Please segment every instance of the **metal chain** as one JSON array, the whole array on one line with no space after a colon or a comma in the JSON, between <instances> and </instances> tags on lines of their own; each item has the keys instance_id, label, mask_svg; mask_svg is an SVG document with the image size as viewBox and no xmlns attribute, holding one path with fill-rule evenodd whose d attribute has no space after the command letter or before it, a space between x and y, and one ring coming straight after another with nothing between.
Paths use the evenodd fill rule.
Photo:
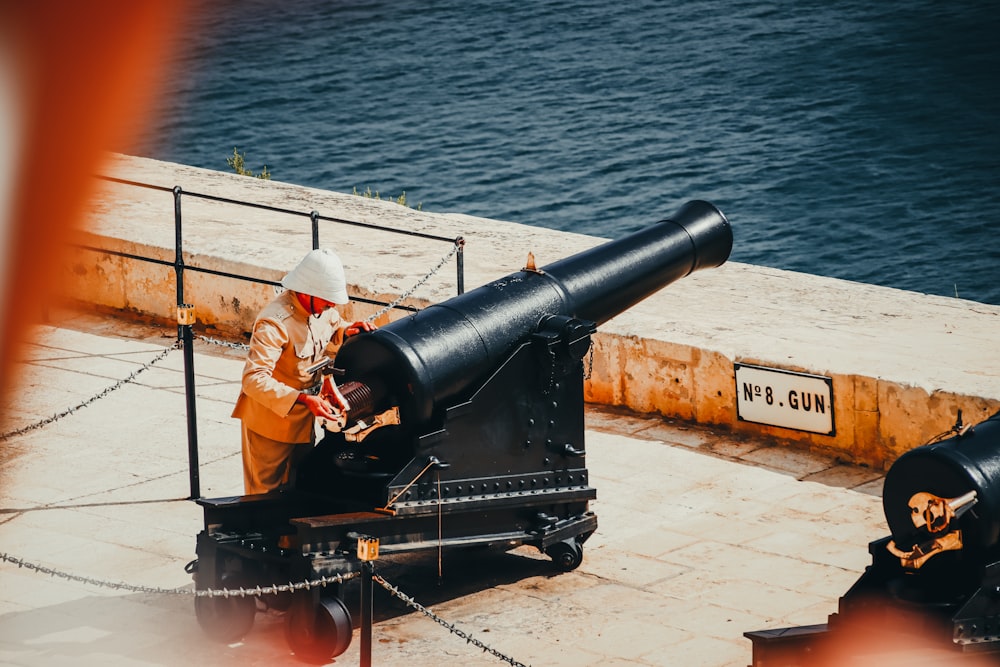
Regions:
<instances>
[{"instance_id":1,"label":"metal chain","mask_svg":"<svg viewBox=\"0 0 1000 667\"><path fill-rule=\"evenodd\" d=\"M416 290L441 270L441 269L455 254L459 248L459 244L455 243L450 252L445 255L433 269L420 279L407 291L369 317L365 318L365 322L372 322L389 311L397 306L412 295ZM242 343L236 343L220 340L205 336L198 336L199 339L207 343L219 346L223 346L239 350L249 350L249 345Z\"/></svg>"},{"instance_id":2,"label":"metal chain","mask_svg":"<svg viewBox=\"0 0 1000 667\"><path fill-rule=\"evenodd\" d=\"M177 595L190 595L196 597L221 597L225 598L270 595L305 590L330 584L339 584L359 576L360 572L354 572L294 583L282 584L263 587L231 589L212 589L164 588L132 585L120 582L114 582L75 575L20 559L0 552L0 560L14 564L21 568L32 570L44 574L99 587L138 593Z\"/></svg>"},{"instance_id":3,"label":"metal chain","mask_svg":"<svg viewBox=\"0 0 1000 667\"><path fill-rule=\"evenodd\" d=\"M381 575L373 574L373 580L384 588L392 595L400 599L408 606L418 611L445 628L468 643L473 645L509 664L515 667L530 667L492 648L465 632L437 616L433 612L417 602L386 581Z\"/></svg>"},{"instance_id":4,"label":"metal chain","mask_svg":"<svg viewBox=\"0 0 1000 667\"><path fill-rule=\"evenodd\" d=\"M547 385L542 391L543 395L548 395L553 389L555 385L555 377L556 355L554 350L550 349L549 354L550 372ZM594 346L591 340L589 347L588 360L584 371L583 380L585 381L591 378L593 368L594 352Z\"/></svg>"},{"instance_id":5,"label":"metal chain","mask_svg":"<svg viewBox=\"0 0 1000 667\"><path fill-rule=\"evenodd\" d=\"M38 573L98 587L135 593L166 595L176 595L211 598L256 597L307 590L332 584L341 584L361 575L359 571L322 577L295 583L279 584L263 587L231 589L212 589L168 588L134 585L121 582L115 582L77 575L34 563L5 553L0 553L0 560ZM385 580L381 575L375 574L371 577L392 595L447 629L453 634L514 667L530 667L498 651L441 618Z\"/></svg>"},{"instance_id":6,"label":"metal chain","mask_svg":"<svg viewBox=\"0 0 1000 667\"><path fill-rule=\"evenodd\" d=\"M210 344L227 347L231 349L242 350L249 350L249 345L242 343L235 343L212 338L207 336L199 335L198 339Z\"/></svg>"},{"instance_id":7,"label":"metal chain","mask_svg":"<svg viewBox=\"0 0 1000 667\"><path fill-rule=\"evenodd\" d=\"M421 286L437 273L457 252L461 244L457 240L452 248L439 262L434 268L418 281L408 290L374 314L368 317L365 321L372 322L379 317L385 314L408 298Z\"/></svg>"},{"instance_id":8,"label":"metal chain","mask_svg":"<svg viewBox=\"0 0 1000 667\"><path fill-rule=\"evenodd\" d=\"M172 345L161 352L153 359L123 379L108 387L99 393L77 405L36 423L5 433L0 434L0 443L7 440L45 426L88 406L95 401L104 397L128 383L134 381L137 376L167 356L170 352L181 347L181 341L175 341Z\"/></svg>"}]
</instances>

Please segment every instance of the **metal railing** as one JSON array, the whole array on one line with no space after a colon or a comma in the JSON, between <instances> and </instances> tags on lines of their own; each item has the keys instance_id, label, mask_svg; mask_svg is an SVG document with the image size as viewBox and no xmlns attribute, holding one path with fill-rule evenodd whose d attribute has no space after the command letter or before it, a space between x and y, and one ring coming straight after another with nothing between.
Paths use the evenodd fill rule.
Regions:
<instances>
[{"instance_id":1,"label":"metal railing","mask_svg":"<svg viewBox=\"0 0 1000 667\"><path fill-rule=\"evenodd\" d=\"M464 293L464 239L460 236L452 238L322 215L316 210L307 212L184 190L179 185L171 188L114 177L99 175L99 179L119 184L170 193L173 199L174 227L174 262L162 259L82 244L78 247L96 252L173 267L175 272L178 321L177 341L183 348L190 480L190 499L201 498L200 487L193 343L193 319L182 315L192 308L185 301L184 286L186 272L191 271L278 287L277 282L252 276L189 265L184 259L182 202L184 197L188 197L308 218L311 228L311 249L320 248L320 221L363 228L380 232L403 235L452 244L456 260L456 289L458 294ZM418 309L397 302L389 303L353 296L353 301L410 311Z\"/></svg>"},{"instance_id":2,"label":"metal railing","mask_svg":"<svg viewBox=\"0 0 1000 667\"><path fill-rule=\"evenodd\" d=\"M188 197L295 216L308 218L310 222L312 249L318 249L320 242L320 221L370 229L375 231L408 236L453 244L457 248L456 259L456 287L458 295L464 292L464 237L458 236L453 238L323 215L315 210L307 212L184 190L179 185L172 188L108 176L98 175L100 180L169 193L173 195L175 239L175 258L173 262L151 257L84 245L78 247L127 258L168 266L174 266L178 275L178 304L183 304L183 272L187 270L278 287L278 282L242 274L230 273L209 268L186 265L183 256L183 231L182 198ZM375 305L386 305L385 302L352 296L353 301ZM404 310L415 310L406 306L395 306Z\"/></svg>"}]
</instances>

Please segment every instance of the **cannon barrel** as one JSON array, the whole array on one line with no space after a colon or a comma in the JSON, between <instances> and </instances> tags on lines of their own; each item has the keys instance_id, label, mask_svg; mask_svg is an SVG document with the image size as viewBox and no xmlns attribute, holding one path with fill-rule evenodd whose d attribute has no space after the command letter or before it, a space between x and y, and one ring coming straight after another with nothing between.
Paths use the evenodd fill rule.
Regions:
<instances>
[{"instance_id":1,"label":"cannon barrel","mask_svg":"<svg viewBox=\"0 0 1000 667\"><path fill-rule=\"evenodd\" d=\"M929 494L942 499L960 498L974 492L975 506L958 518L964 541L964 551L973 561L982 559L1000 543L1000 411L967 431L936 443L922 446L904 453L889 469L884 480L883 506L888 526L897 544L902 548L909 548L914 540L912 499L919 494Z\"/></svg>"},{"instance_id":2,"label":"cannon barrel","mask_svg":"<svg viewBox=\"0 0 1000 667\"><path fill-rule=\"evenodd\" d=\"M725 216L711 203L691 200L675 216L628 235L545 266L540 270L524 269L389 324L372 333L349 339L339 353L335 365L345 370L344 382L353 381L370 388L376 404L388 402L398 404L404 420L428 421L443 401L456 398L477 385L549 317L573 318L586 324L586 334L661 288L697 270L721 265L728 259L732 246L732 230Z\"/></svg>"}]
</instances>

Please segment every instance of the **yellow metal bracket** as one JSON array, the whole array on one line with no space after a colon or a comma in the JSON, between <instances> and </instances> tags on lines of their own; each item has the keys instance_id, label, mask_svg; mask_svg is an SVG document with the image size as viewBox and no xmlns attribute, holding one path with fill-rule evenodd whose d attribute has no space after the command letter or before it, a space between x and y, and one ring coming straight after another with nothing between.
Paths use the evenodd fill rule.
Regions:
<instances>
[{"instance_id":1,"label":"yellow metal bracket","mask_svg":"<svg viewBox=\"0 0 1000 667\"><path fill-rule=\"evenodd\" d=\"M195 325L195 309L193 305L189 304L181 304L177 306L177 321L179 325Z\"/></svg>"},{"instance_id":2,"label":"yellow metal bracket","mask_svg":"<svg viewBox=\"0 0 1000 667\"><path fill-rule=\"evenodd\" d=\"M378 559L379 540L377 537L365 536L359 536L357 539L357 555L360 561L373 561Z\"/></svg>"}]
</instances>

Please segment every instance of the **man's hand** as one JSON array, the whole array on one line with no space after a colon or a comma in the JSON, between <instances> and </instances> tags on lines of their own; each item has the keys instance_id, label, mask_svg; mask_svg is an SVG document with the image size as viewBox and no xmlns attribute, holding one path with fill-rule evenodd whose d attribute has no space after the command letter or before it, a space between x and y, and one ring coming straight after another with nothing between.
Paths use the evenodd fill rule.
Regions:
<instances>
[{"instance_id":1,"label":"man's hand","mask_svg":"<svg viewBox=\"0 0 1000 667\"><path fill-rule=\"evenodd\" d=\"M344 333L345 338L354 336L362 332L370 332L378 329L375 325L367 321L357 321L345 328Z\"/></svg>"},{"instance_id":2,"label":"man's hand","mask_svg":"<svg viewBox=\"0 0 1000 667\"><path fill-rule=\"evenodd\" d=\"M324 399L318 396L304 393L300 393L295 401L304 404L309 410L315 417L336 421L341 411L335 409L331 404Z\"/></svg>"}]
</instances>

